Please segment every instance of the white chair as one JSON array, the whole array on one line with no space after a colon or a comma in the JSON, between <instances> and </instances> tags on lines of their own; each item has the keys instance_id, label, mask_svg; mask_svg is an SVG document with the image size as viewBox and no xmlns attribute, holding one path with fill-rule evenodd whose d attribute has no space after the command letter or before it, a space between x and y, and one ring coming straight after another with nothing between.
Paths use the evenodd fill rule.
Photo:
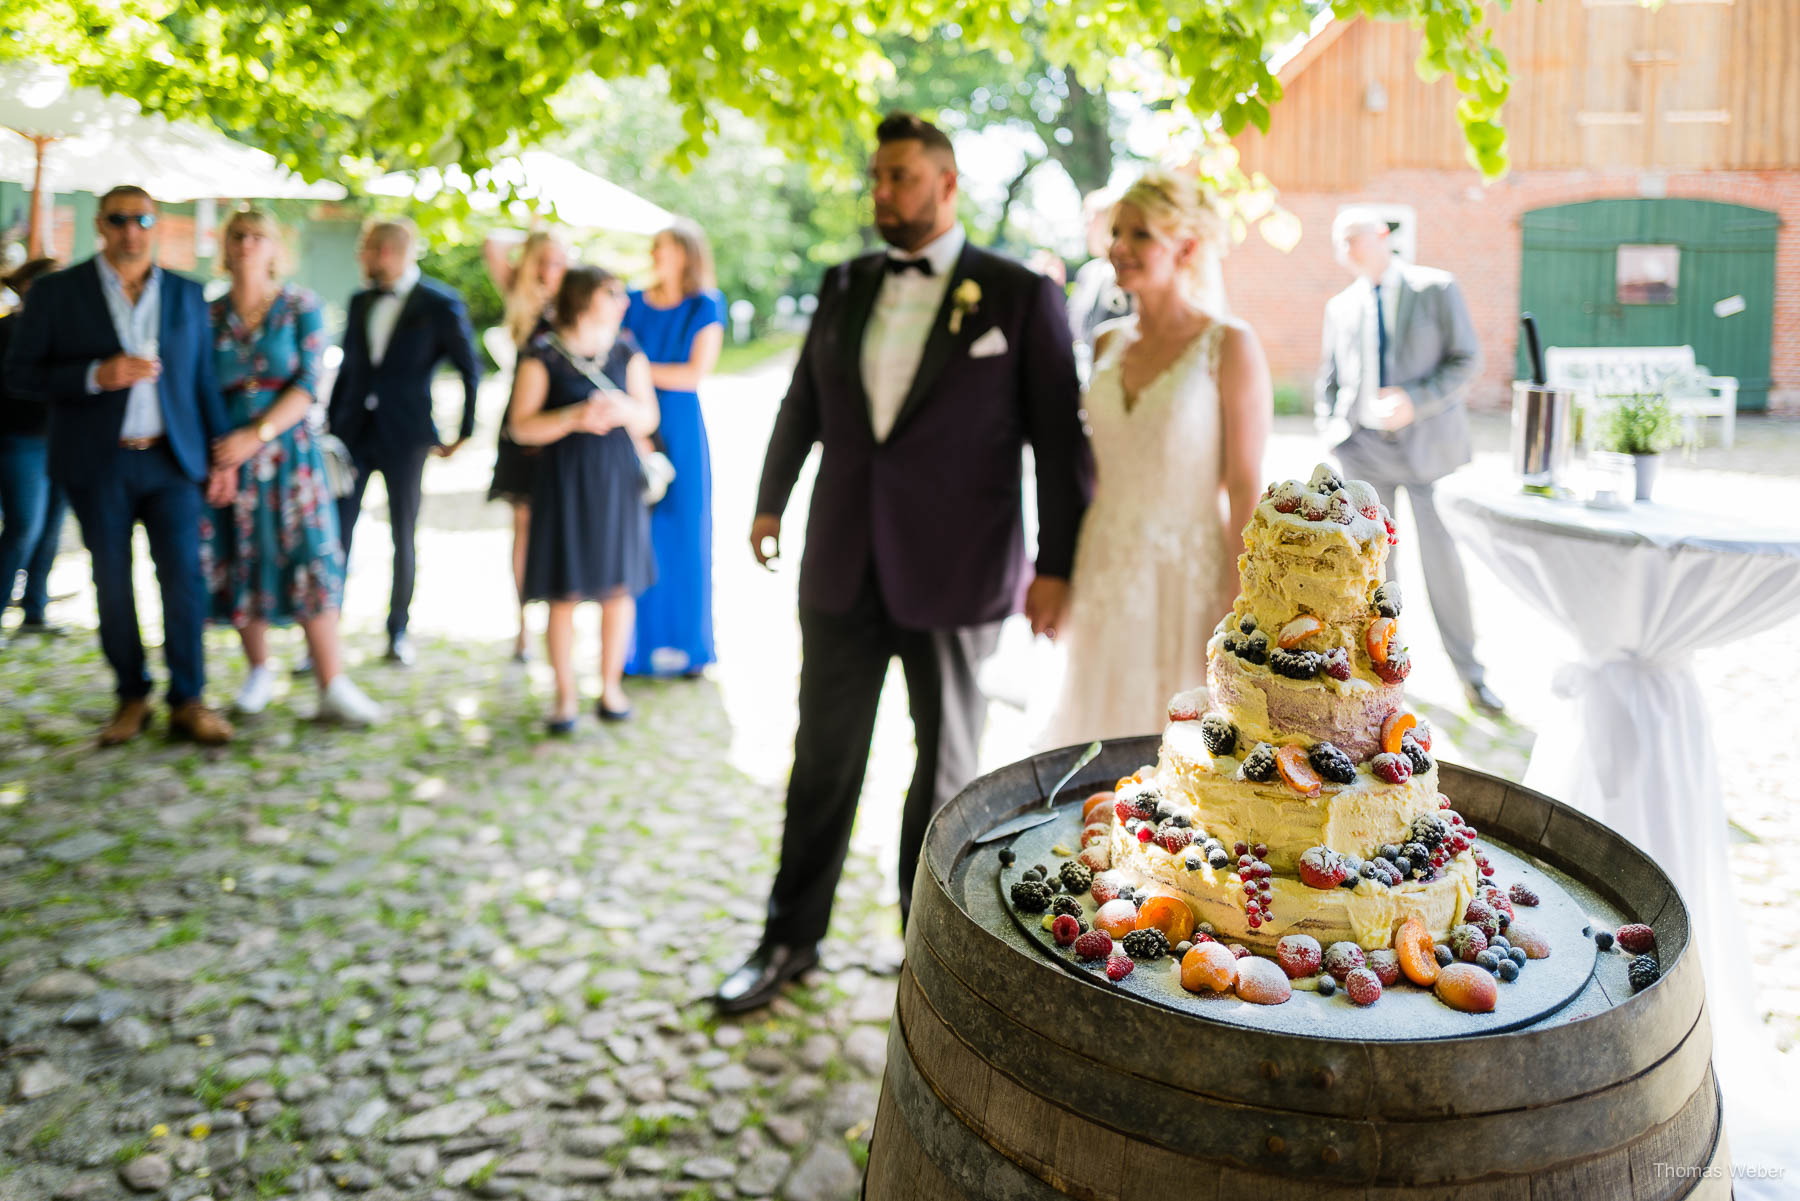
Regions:
<instances>
[{"instance_id":1,"label":"white chair","mask_svg":"<svg viewBox=\"0 0 1800 1201\"><path fill-rule=\"evenodd\" d=\"M1546 381L1552 386L1574 388L1588 417L1584 422L1584 441L1591 442L1598 418L1622 396L1648 392L1663 392L1690 440L1697 438L1699 420L1708 417L1721 418L1720 444L1729 449L1734 443L1738 381L1735 377L1713 376L1696 363L1692 346L1667 347L1551 347L1546 350Z\"/></svg>"}]
</instances>

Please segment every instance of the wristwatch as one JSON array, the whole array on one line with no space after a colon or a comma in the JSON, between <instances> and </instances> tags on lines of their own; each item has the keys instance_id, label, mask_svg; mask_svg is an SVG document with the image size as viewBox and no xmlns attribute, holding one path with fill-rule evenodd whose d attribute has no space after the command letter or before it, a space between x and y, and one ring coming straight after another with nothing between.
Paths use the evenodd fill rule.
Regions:
<instances>
[{"instance_id":1,"label":"wristwatch","mask_svg":"<svg viewBox=\"0 0 1800 1201\"><path fill-rule=\"evenodd\" d=\"M277 432L271 422L263 421L256 426L255 432L260 442L265 444L271 441L276 436Z\"/></svg>"}]
</instances>

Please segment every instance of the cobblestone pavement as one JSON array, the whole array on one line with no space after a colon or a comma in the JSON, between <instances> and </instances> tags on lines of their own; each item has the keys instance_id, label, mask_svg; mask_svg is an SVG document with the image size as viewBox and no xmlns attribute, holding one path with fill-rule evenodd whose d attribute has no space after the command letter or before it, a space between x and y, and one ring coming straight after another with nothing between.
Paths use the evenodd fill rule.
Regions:
<instances>
[{"instance_id":1,"label":"cobblestone pavement","mask_svg":"<svg viewBox=\"0 0 1800 1201\"><path fill-rule=\"evenodd\" d=\"M90 736L111 709L82 553L71 543L52 580L75 638L16 642L0 658L0 1201L64 1198L525 1198L537 1201L640 1197L837 1199L855 1196L876 1100L900 950L892 865L912 746L897 672L884 701L863 812L824 964L762 1016L721 1023L701 999L756 937L779 830L798 658L793 601L799 529L791 529L784 571L757 570L742 547L760 454L786 372L779 364L713 386L707 404L717 463L719 664L705 681L636 686L639 720L553 744L538 737L547 673L509 665L508 515L484 502L487 450L429 467L416 621L421 664L406 672L379 663L387 555L376 519L358 540L346 617L353 674L397 713L390 725L363 733L314 726L308 685L298 681L227 750L200 751L151 737L124 751L97 753ZM1800 1031L1800 889L1785 865L1800 861L1793 712L1800 622L1713 654L1699 667L1726 751L1728 804L1744 834L1732 858L1762 973L1761 1006L1788 1036ZM1530 748L1526 725L1471 717L1429 633L1417 632L1413 692L1466 764L1518 776ZM1548 701L1541 637L1479 565L1471 567L1494 684L1524 723ZM997 766L1027 751L1038 653L1013 629L989 682L997 697L983 758ZM1792 473L1800 426L1755 428L1758 475L1708 470L1701 481L1800 499ZM1302 423L1282 422L1270 453L1271 474L1304 474L1316 455ZM214 697L229 696L242 670L230 633L209 637ZM147 577L138 594L152 624L156 594ZM1494 432L1482 426L1483 463L1493 463ZM488 439L502 398L486 396Z\"/></svg>"}]
</instances>

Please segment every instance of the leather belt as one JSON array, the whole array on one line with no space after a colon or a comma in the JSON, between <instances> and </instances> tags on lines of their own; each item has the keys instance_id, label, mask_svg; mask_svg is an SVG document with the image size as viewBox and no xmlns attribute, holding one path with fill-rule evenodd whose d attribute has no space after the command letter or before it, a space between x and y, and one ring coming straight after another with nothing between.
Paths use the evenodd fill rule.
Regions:
<instances>
[{"instance_id":1,"label":"leather belt","mask_svg":"<svg viewBox=\"0 0 1800 1201\"><path fill-rule=\"evenodd\" d=\"M132 438L120 438L119 443L120 449L139 451L152 449L163 444L166 439L164 435L155 435L155 436Z\"/></svg>"}]
</instances>

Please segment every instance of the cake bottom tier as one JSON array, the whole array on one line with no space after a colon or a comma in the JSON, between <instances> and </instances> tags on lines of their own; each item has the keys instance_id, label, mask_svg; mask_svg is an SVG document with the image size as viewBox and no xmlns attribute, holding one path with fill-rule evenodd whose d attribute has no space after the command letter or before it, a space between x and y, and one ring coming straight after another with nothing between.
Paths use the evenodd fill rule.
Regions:
<instances>
[{"instance_id":1,"label":"cake bottom tier","mask_svg":"<svg viewBox=\"0 0 1800 1201\"><path fill-rule=\"evenodd\" d=\"M1217 872L1203 865L1200 871L1188 871L1183 862L1151 844L1140 849L1115 842L1111 869L1129 882L1172 892L1186 901L1198 921L1212 924L1218 941L1241 943L1254 950L1271 951L1282 936L1308 934L1324 946L1348 940L1368 950L1391 946L1396 928L1409 915L1422 919L1435 941L1444 942L1478 888L1479 871L1471 853L1465 851L1448 862L1443 876L1428 882L1408 881L1393 889L1363 878L1355 888L1314 889L1292 877L1277 875L1271 878L1270 913L1255 930L1250 928L1244 908L1244 890L1236 873Z\"/></svg>"}]
</instances>

